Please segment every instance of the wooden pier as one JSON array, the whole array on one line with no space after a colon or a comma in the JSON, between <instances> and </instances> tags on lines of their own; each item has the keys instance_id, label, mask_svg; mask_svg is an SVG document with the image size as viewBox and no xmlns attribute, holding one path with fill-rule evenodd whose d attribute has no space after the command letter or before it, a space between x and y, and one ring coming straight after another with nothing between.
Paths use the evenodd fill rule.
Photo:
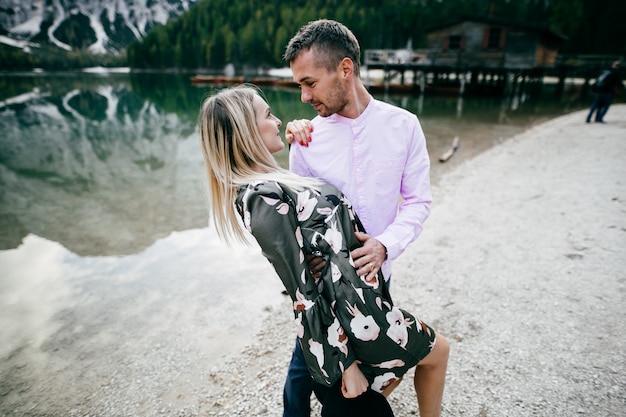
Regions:
<instances>
[{"instance_id":1,"label":"wooden pier","mask_svg":"<svg viewBox=\"0 0 626 417\"><path fill-rule=\"evenodd\" d=\"M427 92L442 94L501 95L513 88L540 89L546 76L558 78L557 92L562 91L567 78L578 78L584 80L583 88L587 88L600 71L609 67L612 62L622 57L614 55L570 55L558 56L553 65L537 66L525 66L507 65L503 57L476 63L459 54L457 60L450 62L449 55L445 60L439 59L442 52L435 50L366 50L364 59L365 81L370 90L399 91L417 93ZM382 76L370 77L370 70L382 70Z\"/></svg>"}]
</instances>

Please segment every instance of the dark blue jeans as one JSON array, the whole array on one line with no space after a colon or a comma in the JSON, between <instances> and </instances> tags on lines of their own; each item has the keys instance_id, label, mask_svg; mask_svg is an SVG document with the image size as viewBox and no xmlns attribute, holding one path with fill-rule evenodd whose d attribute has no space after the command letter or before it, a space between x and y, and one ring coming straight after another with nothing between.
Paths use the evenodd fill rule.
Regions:
<instances>
[{"instance_id":1,"label":"dark blue jeans","mask_svg":"<svg viewBox=\"0 0 626 417\"><path fill-rule=\"evenodd\" d=\"M603 117L607 112L611 104L613 95L612 93L596 93L586 120L588 123L590 122L594 112L596 112L595 119L596 122L603 122Z\"/></svg>"},{"instance_id":2,"label":"dark blue jeans","mask_svg":"<svg viewBox=\"0 0 626 417\"><path fill-rule=\"evenodd\" d=\"M297 337L291 360L289 365L287 378L284 387L283 397L284 403L284 408L283 417L309 417L311 411L310 398L313 391L313 381L308 370L300 344Z\"/></svg>"}]
</instances>

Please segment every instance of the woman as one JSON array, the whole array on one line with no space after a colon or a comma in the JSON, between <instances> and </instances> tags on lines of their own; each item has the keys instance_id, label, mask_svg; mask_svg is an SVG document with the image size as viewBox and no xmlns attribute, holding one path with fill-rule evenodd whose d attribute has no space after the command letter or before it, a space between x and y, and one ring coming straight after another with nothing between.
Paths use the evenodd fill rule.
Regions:
<instances>
[{"instance_id":1,"label":"woman","mask_svg":"<svg viewBox=\"0 0 626 417\"><path fill-rule=\"evenodd\" d=\"M199 120L202 145L209 181L213 220L219 235L227 241L246 241L247 232L252 234L277 272L292 300L297 331L311 375L317 383L327 387L340 387L344 398L356 398L370 389L388 396L407 370L417 365L415 384L421 415L439 415L449 346L447 341L418 319L393 305L382 276L378 275L371 281L357 275L349 252L361 244L354 235L360 224L349 203L337 189L316 179L300 177L279 167L271 154L284 148L279 131L281 123L271 112L269 107L253 87L243 86L221 91L205 100L201 108ZM311 253L326 259L326 265L319 277L312 277L305 259Z\"/></svg>"}]
</instances>

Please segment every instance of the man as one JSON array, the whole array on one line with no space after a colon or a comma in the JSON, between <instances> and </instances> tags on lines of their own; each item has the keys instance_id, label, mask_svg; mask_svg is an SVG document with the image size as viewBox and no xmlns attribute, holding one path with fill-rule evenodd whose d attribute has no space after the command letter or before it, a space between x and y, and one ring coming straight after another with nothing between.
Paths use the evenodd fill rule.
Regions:
<instances>
[{"instance_id":1,"label":"man","mask_svg":"<svg viewBox=\"0 0 626 417\"><path fill-rule=\"evenodd\" d=\"M586 122L590 123L592 117L595 111L595 122L604 123L603 119L611 104L614 95L618 94L618 89L623 88L623 85L618 70L620 66L620 61L614 61L610 69L603 71L598 78L592 88L595 95L587 117Z\"/></svg>"},{"instance_id":2,"label":"man","mask_svg":"<svg viewBox=\"0 0 626 417\"><path fill-rule=\"evenodd\" d=\"M301 100L312 105L319 115L311 121L299 120L289 122L286 129L287 142L294 143L290 151L290 170L301 175L318 177L334 185L348 197L368 233L357 233L358 238L364 246L351 252L358 274L371 281L380 269L387 280L391 273L391 261L399 256L419 235L430 212L431 197L429 172L430 164L423 132L416 116L405 110L374 99L366 89L360 77L360 47L352 32L340 23L328 20L319 20L305 25L287 44L284 59L291 67L294 81L301 87ZM284 417L308 417L310 413L310 395L313 388L299 343L296 343L284 391ZM424 375L427 387L421 389L421 397L416 383L421 415L438 415L442 399L448 348L447 341L442 338L440 352L433 356L430 376ZM313 260L308 264L314 274L322 267L317 260ZM320 398L319 386L314 389Z\"/></svg>"}]
</instances>

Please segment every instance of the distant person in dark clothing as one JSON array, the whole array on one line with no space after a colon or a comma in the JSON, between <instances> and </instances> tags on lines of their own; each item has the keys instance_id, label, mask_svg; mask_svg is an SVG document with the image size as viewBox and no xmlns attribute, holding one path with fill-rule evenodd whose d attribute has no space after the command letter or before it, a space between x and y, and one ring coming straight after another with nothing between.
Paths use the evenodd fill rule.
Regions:
<instances>
[{"instance_id":1,"label":"distant person in dark clothing","mask_svg":"<svg viewBox=\"0 0 626 417\"><path fill-rule=\"evenodd\" d=\"M614 61L611 68L602 72L592 87L592 90L595 94L594 99L587 117L586 122L589 124L595 111L595 122L604 123L603 119L609 108L613 99L614 95L618 94L618 89L623 88L623 85L618 70L620 66L620 61Z\"/></svg>"}]
</instances>

